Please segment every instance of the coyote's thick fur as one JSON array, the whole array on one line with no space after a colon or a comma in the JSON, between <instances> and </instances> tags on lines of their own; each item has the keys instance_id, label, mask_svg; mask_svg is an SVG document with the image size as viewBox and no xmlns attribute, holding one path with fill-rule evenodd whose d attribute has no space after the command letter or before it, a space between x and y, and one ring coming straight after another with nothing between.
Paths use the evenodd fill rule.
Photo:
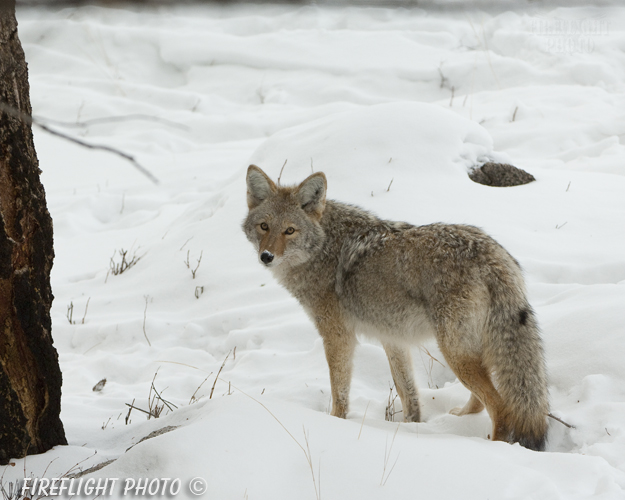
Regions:
<instances>
[{"instance_id":1,"label":"coyote's thick fur","mask_svg":"<svg viewBox=\"0 0 625 500\"><path fill-rule=\"evenodd\" d=\"M434 224L422 226L383 220L359 208L326 199L326 177L322 172L311 175L298 186L284 187L276 184L259 168L253 165L247 171L247 198L249 213L243 224L244 231L257 250L260 262L271 270L280 283L296 297L314 322L323 340L330 373L333 416L343 417L347 415L356 331L380 339L386 352L406 421L420 421L420 410L409 346L431 336L435 337L447 363L472 396L464 407L452 409L451 414L460 415L480 412L485 406L492 420L492 439L518 443L533 450L544 450L549 406L546 374L542 343L533 311L526 298L524 283L519 265L499 244L478 228L465 225Z\"/></svg>"}]
</instances>

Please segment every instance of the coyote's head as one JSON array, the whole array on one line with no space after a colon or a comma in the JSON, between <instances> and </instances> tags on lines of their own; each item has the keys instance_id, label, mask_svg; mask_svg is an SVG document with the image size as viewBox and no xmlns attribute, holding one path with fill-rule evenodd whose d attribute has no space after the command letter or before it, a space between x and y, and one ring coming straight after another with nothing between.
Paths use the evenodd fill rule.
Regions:
<instances>
[{"instance_id":1,"label":"coyote's head","mask_svg":"<svg viewBox=\"0 0 625 500\"><path fill-rule=\"evenodd\" d=\"M283 187L275 184L258 166L250 165L247 172L247 201L250 212L242 225L247 237L257 249L260 262L266 266L275 269L282 265L295 266L306 261L321 248L324 238L324 232L319 223L325 209L326 183L325 175L319 172L308 177L298 186Z\"/></svg>"}]
</instances>

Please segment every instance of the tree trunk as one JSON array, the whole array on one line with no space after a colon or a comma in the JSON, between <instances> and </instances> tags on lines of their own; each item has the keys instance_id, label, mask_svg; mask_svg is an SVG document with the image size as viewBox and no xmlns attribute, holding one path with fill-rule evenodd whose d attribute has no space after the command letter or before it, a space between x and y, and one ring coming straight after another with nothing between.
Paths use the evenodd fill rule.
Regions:
<instances>
[{"instance_id":1,"label":"tree trunk","mask_svg":"<svg viewBox=\"0 0 625 500\"><path fill-rule=\"evenodd\" d=\"M0 464L6 464L12 458L21 458L28 454L42 453L59 444L67 444L60 416L61 378L57 352L52 344L50 310L53 297L50 285L50 272L54 256L53 245L52 221L46 205L44 190L39 178L39 170L30 123L14 112L7 112L7 106L26 116L31 115L27 66L17 32L14 0L0 0Z\"/></svg>"}]
</instances>

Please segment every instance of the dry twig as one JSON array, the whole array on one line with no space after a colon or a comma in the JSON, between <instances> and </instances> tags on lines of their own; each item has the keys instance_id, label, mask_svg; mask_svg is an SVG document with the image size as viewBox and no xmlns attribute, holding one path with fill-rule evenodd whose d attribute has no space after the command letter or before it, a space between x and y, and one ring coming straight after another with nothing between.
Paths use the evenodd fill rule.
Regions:
<instances>
[{"instance_id":1,"label":"dry twig","mask_svg":"<svg viewBox=\"0 0 625 500\"><path fill-rule=\"evenodd\" d=\"M277 184L280 185L281 176L288 160L289 159L286 159L281 169L279 176L277 180Z\"/></svg>"},{"instance_id":2,"label":"dry twig","mask_svg":"<svg viewBox=\"0 0 625 500\"><path fill-rule=\"evenodd\" d=\"M158 179L148 170L144 167L131 155L113 147L105 145L92 144L66 134L52 128L29 115L11 106L5 102L0 101L0 110L30 126L36 126L48 133L74 143L85 148L95 150L99 150L111 153L123 158L128 161L138 170L155 184L159 184Z\"/></svg>"},{"instance_id":3,"label":"dry twig","mask_svg":"<svg viewBox=\"0 0 625 500\"><path fill-rule=\"evenodd\" d=\"M392 439L390 447L387 451L387 443L385 443L385 449L384 464L382 476L380 483L380 486L384 486L391 474L399 458L399 453L396 459L387 475L386 471L391 454L394 442L400 426L400 424L398 424Z\"/></svg>"},{"instance_id":4,"label":"dry twig","mask_svg":"<svg viewBox=\"0 0 625 500\"><path fill-rule=\"evenodd\" d=\"M210 392L209 399L212 399L212 396L218 379L220 374L223 369L228 358L231 352L229 352L223 362L215 378L215 380L212 387Z\"/></svg>"},{"instance_id":5,"label":"dry twig","mask_svg":"<svg viewBox=\"0 0 625 500\"><path fill-rule=\"evenodd\" d=\"M564 425L568 428L576 429L577 428L573 425L569 424L566 422L555 416L551 413L550 412L547 416L559 422Z\"/></svg>"}]
</instances>

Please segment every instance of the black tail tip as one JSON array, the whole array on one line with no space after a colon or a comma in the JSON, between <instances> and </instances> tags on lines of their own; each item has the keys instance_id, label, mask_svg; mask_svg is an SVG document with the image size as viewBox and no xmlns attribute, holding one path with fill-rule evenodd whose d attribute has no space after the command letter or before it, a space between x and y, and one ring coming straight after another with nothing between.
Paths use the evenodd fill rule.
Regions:
<instances>
[{"instance_id":1,"label":"black tail tip","mask_svg":"<svg viewBox=\"0 0 625 500\"><path fill-rule=\"evenodd\" d=\"M514 442L518 442L522 446L528 449L535 451L545 451L547 442L547 438L544 434L538 437L534 436L521 436L512 440Z\"/></svg>"}]
</instances>

